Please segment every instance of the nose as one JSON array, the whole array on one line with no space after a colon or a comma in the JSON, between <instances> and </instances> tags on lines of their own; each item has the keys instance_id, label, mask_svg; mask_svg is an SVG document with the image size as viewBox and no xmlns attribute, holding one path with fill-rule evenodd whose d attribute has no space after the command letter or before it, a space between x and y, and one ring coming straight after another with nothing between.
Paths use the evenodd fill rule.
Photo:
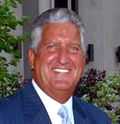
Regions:
<instances>
[{"instance_id":1,"label":"nose","mask_svg":"<svg viewBox=\"0 0 120 124\"><path fill-rule=\"evenodd\" d=\"M59 52L58 59L59 57L59 63L63 65L64 65L68 64L69 60L69 54L67 50L65 49L61 49Z\"/></svg>"}]
</instances>

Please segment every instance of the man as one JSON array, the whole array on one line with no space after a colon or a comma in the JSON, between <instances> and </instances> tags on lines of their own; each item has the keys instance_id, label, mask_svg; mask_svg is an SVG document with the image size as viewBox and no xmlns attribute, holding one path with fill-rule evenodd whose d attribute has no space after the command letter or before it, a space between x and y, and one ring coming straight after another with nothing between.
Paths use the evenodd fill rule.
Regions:
<instances>
[{"instance_id":1,"label":"man","mask_svg":"<svg viewBox=\"0 0 120 124\"><path fill-rule=\"evenodd\" d=\"M82 74L84 69L85 61L85 49L83 37L83 25L81 21L77 15L73 12L67 9L50 9L43 13L34 21L33 25L32 40L32 44L28 51L28 56L33 76L31 81L27 83L24 87L17 92L15 96L9 97L4 100L0 101L0 124L112 124L106 115L106 114L94 106L87 103L85 103L78 98L73 96L75 89ZM65 115L61 111L65 110ZM66 116L67 114L67 118L63 118Z\"/></svg>"}]
</instances>

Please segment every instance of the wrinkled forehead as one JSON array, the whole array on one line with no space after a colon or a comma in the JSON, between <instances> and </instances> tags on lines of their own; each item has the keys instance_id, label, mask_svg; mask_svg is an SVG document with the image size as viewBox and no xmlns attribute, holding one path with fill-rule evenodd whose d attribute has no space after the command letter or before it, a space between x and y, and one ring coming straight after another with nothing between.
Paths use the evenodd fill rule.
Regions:
<instances>
[{"instance_id":1,"label":"wrinkled forehead","mask_svg":"<svg viewBox=\"0 0 120 124\"><path fill-rule=\"evenodd\" d=\"M73 35L80 34L80 28L76 27L75 25L70 22L64 22L62 23L48 23L44 25L42 35L53 34L53 36L56 35L62 36L69 35Z\"/></svg>"},{"instance_id":2,"label":"wrinkled forehead","mask_svg":"<svg viewBox=\"0 0 120 124\"><path fill-rule=\"evenodd\" d=\"M70 38L72 39L70 40L75 39L79 37L80 39L80 29L70 22L65 22L61 23L49 23L44 25L42 32L42 39L46 40L44 39L49 38L55 39L56 37L59 38L57 37L66 38Z\"/></svg>"}]
</instances>

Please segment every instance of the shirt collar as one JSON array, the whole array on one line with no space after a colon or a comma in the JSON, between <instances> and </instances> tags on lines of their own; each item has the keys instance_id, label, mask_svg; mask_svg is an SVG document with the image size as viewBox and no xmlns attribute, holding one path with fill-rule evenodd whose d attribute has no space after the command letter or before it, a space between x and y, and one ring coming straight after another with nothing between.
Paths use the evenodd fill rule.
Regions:
<instances>
[{"instance_id":1,"label":"shirt collar","mask_svg":"<svg viewBox=\"0 0 120 124\"><path fill-rule=\"evenodd\" d=\"M72 97L69 98L67 102L63 103L65 104L60 104L60 103L53 99L44 92L37 84L33 79L32 81L33 87L34 87L38 95L42 101L48 113L50 113L51 112L51 108L53 113L57 114L58 111L62 105L63 105L68 109L68 113L70 113L69 117L70 115L71 119L73 117L72 102Z\"/></svg>"}]
</instances>

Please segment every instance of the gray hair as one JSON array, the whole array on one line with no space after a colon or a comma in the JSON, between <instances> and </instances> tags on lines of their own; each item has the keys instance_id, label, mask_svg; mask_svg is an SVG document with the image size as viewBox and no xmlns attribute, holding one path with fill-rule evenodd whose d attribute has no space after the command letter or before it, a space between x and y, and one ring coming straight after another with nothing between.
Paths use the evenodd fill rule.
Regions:
<instances>
[{"instance_id":1,"label":"gray hair","mask_svg":"<svg viewBox=\"0 0 120 124\"><path fill-rule=\"evenodd\" d=\"M66 8L52 8L54 9L50 9L46 11L36 18L37 19L33 22L33 26L32 37L31 36L32 40L31 48L36 49L38 45L40 42L41 37L42 33L43 26L47 23L53 23L60 22L60 23L64 22L68 22L68 21L73 23L74 24L79 28L80 28L81 43L81 47L85 53L86 50L84 42L84 35L83 37L84 31L84 26L80 18L76 13L71 10L69 10Z\"/></svg>"}]
</instances>

